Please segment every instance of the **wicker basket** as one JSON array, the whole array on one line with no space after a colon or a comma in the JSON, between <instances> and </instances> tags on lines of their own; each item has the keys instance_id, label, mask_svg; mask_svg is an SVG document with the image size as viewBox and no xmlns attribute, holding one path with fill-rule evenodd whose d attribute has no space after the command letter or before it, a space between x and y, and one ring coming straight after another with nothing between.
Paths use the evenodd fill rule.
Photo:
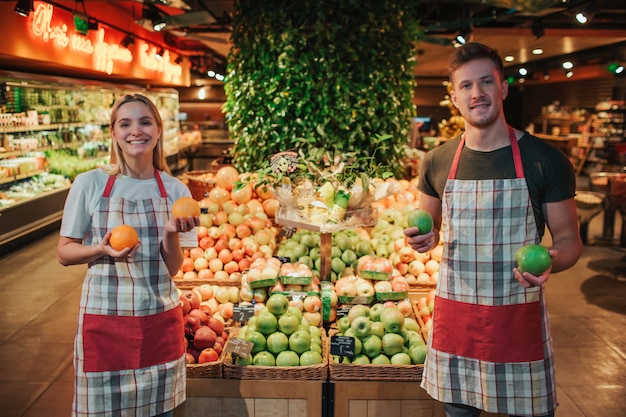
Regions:
<instances>
[{"instance_id":1,"label":"wicker basket","mask_svg":"<svg viewBox=\"0 0 626 417\"><path fill-rule=\"evenodd\" d=\"M223 362L225 357L227 356L225 352L222 352L218 361L201 364L187 364L187 378L210 378L221 379L222 377Z\"/></svg>"},{"instance_id":2,"label":"wicker basket","mask_svg":"<svg viewBox=\"0 0 626 417\"><path fill-rule=\"evenodd\" d=\"M206 174L214 173L213 171L201 170L199 171L190 171L184 174L183 175L183 179L187 184L188 188L189 188L194 199L199 201L206 197L211 190L215 187L215 181L213 177Z\"/></svg>"},{"instance_id":3,"label":"wicker basket","mask_svg":"<svg viewBox=\"0 0 626 417\"><path fill-rule=\"evenodd\" d=\"M316 381L324 381L328 379L328 352L329 344L326 336L322 333L322 353L323 361L321 364L305 366L268 366L246 365L237 365L233 363L231 355L225 355L223 367L223 378L228 379L253 380L293 380Z\"/></svg>"},{"instance_id":4,"label":"wicker basket","mask_svg":"<svg viewBox=\"0 0 626 417\"><path fill-rule=\"evenodd\" d=\"M205 279L174 279L174 282L177 288L181 290L185 290L192 289L197 286L205 284L215 285L220 286L235 286L241 288L241 280L227 280Z\"/></svg>"},{"instance_id":5,"label":"wicker basket","mask_svg":"<svg viewBox=\"0 0 626 417\"><path fill-rule=\"evenodd\" d=\"M429 336L429 328L427 328L419 313L419 310L417 306L417 301L411 301L412 306L414 315L417 322L420 327L420 332L422 336L422 337L427 343Z\"/></svg>"},{"instance_id":6,"label":"wicker basket","mask_svg":"<svg viewBox=\"0 0 626 417\"><path fill-rule=\"evenodd\" d=\"M329 349L328 353L329 379L336 381L404 381L413 382L421 380L423 371L423 365L397 365L375 364L368 364L338 363L334 361ZM339 330L331 328L328 334L335 335Z\"/></svg>"}]
</instances>

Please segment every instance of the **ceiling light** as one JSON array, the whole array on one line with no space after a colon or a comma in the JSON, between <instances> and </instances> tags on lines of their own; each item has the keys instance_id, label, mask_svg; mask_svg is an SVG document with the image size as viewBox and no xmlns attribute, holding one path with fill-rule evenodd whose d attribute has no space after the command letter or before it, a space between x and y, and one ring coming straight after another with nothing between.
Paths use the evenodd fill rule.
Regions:
<instances>
[{"instance_id":1,"label":"ceiling light","mask_svg":"<svg viewBox=\"0 0 626 417\"><path fill-rule=\"evenodd\" d=\"M565 75L567 77L565 78L570 78L574 75L573 71L567 71Z\"/></svg>"},{"instance_id":2,"label":"ceiling light","mask_svg":"<svg viewBox=\"0 0 626 417\"><path fill-rule=\"evenodd\" d=\"M28 17L30 13L30 12L34 10L33 4L33 0L18 0L14 8L14 12L23 17Z\"/></svg>"},{"instance_id":3,"label":"ceiling light","mask_svg":"<svg viewBox=\"0 0 626 417\"><path fill-rule=\"evenodd\" d=\"M461 30L457 36L455 38L456 42L461 45L463 45L469 41L470 41L470 37L472 33L472 29L468 28L467 29Z\"/></svg>"},{"instance_id":4,"label":"ceiling light","mask_svg":"<svg viewBox=\"0 0 626 417\"><path fill-rule=\"evenodd\" d=\"M525 76L528 74L528 70L524 67L520 67L518 71L520 75Z\"/></svg>"},{"instance_id":5,"label":"ceiling light","mask_svg":"<svg viewBox=\"0 0 626 417\"><path fill-rule=\"evenodd\" d=\"M611 73L615 74L619 74L623 72L624 70L624 66L618 62L612 62L607 66L607 70Z\"/></svg>"},{"instance_id":6,"label":"ceiling light","mask_svg":"<svg viewBox=\"0 0 626 417\"><path fill-rule=\"evenodd\" d=\"M535 55L539 55L543 54L544 50L540 48L536 48L532 50L532 54Z\"/></svg>"},{"instance_id":7,"label":"ceiling light","mask_svg":"<svg viewBox=\"0 0 626 417\"><path fill-rule=\"evenodd\" d=\"M178 55L176 59L175 58L174 63L180 65L183 61L183 57L182 55Z\"/></svg>"},{"instance_id":8,"label":"ceiling light","mask_svg":"<svg viewBox=\"0 0 626 417\"><path fill-rule=\"evenodd\" d=\"M159 32L165 29L167 25L167 24L165 21L161 20L155 23L154 22L153 28L155 32Z\"/></svg>"},{"instance_id":9,"label":"ceiling light","mask_svg":"<svg viewBox=\"0 0 626 417\"><path fill-rule=\"evenodd\" d=\"M514 56L510 55L508 55L504 57L504 61L507 62L513 62L515 60Z\"/></svg>"},{"instance_id":10,"label":"ceiling light","mask_svg":"<svg viewBox=\"0 0 626 417\"><path fill-rule=\"evenodd\" d=\"M550 77L549 73L547 69L545 69L543 73L543 78L544 80L548 80Z\"/></svg>"},{"instance_id":11,"label":"ceiling light","mask_svg":"<svg viewBox=\"0 0 626 417\"><path fill-rule=\"evenodd\" d=\"M592 19L593 15L597 10L595 1L591 1L585 6L581 9L576 12L575 17L576 21L581 24L585 24Z\"/></svg>"},{"instance_id":12,"label":"ceiling light","mask_svg":"<svg viewBox=\"0 0 626 417\"><path fill-rule=\"evenodd\" d=\"M545 30L543 24L540 20L534 20L532 24L532 33L535 39L538 39L544 36L545 32Z\"/></svg>"},{"instance_id":13,"label":"ceiling light","mask_svg":"<svg viewBox=\"0 0 626 417\"><path fill-rule=\"evenodd\" d=\"M120 44L123 48L127 48L131 45L134 44L135 40L134 36L127 34L122 40L120 43Z\"/></svg>"},{"instance_id":14,"label":"ceiling light","mask_svg":"<svg viewBox=\"0 0 626 417\"><path fill-rule=\"evenodd\" d=\"M567 70L572 69L574 65L571 61L564 61L562 64L562 68L566 69Z\"/></svg>"},{"instance_id":15,"label":"ceiling light","mask_svg":"<svg viewBox=\"0 0 626 417\"><path fill-rule=\"evenodd\" d=\"M162 47L160 47L157 52L155 57L156 57L157 60L161 60L165 52L164 48Z\"/></svg>"}]
</instances>

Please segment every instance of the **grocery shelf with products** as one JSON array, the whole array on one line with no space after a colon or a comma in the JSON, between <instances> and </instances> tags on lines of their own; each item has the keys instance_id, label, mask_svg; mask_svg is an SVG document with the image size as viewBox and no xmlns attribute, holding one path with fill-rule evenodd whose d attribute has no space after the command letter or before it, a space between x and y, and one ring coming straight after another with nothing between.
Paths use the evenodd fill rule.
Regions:
<instances>
[{"instance_id":1,"label":"grocery shelf with products","mask_svg":"<svg viewBox=\"0 0 626 417\"><path fill-rule=\"evenodd\" d=\"M10 73L0 73L0 220L0 251L9 250L18 245L25 239L37 233L43 233L58 225L62 216L63 205L72 180L78 174L108 162L110 151L109 121L111 108L116 99L127 93L142 93L151 98L160 110L164 125L164 147L170 169L175 172L186 168L186 162L179 146L178 93L174 89L147 90L137 87L45 77L37 75Z\"/></svg>"}]
</instances>

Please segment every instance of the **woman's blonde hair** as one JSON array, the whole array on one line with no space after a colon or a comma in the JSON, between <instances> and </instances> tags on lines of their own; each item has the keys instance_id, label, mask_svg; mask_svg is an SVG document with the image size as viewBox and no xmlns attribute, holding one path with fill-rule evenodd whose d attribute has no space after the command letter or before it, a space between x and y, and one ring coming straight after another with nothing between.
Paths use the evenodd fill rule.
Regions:
<instances>
[{"instance_id":1,"label":"woman's blonde hair","mask_svg":"<svg viewBox=\"0 0 626 417\"><path fill-rule=\"evenodd\" d=\"M125 104L132 102L140 102L146 105L154 118L160 131L156 146L153 151L153 166L158 170L170 173L165 157L163 143L163 122L158 109L154 103L147 97L141 94L136 93L125 95L116 101L112 109L110 121L110 128L112 132L118 117L119 108ZM119 147L114 141L112 141L111 148L110 164L102 169L110 175L117 175L122 173L122 168L125 164L124 156Z\"/></svg>"}]
</instances>

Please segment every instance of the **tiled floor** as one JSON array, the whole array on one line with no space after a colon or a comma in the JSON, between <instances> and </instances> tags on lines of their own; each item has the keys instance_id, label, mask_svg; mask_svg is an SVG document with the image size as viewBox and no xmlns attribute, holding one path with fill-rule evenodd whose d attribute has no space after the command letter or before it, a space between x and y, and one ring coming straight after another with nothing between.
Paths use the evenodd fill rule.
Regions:
<instances>
[{"instance_id":1,"label":"tiled floor","mask_svg":"<svg viewBox=\"0 0 626 417\"><path fill-rule=\"evenodd\" d=\"M0 290L4 295L0 310L0 417L67 417L70 413L73 387L72 348L81 283L85 270L85 266L61 267L54 258L57 237L54 233L35 240L31 244L0 258ZM551 316L557 363L557 381L561 405L556 413L560 417L626 417L626 257L626 251L621 251L616 242L609 245L599 245L596 238L602 229L602 214L592 220L589 234L590 242L576 266L567 272L554 275L547 286L548 301ZM621 229L621 216L617 213L615 228L616 237Z\"/></svg>"}]
</instances>

